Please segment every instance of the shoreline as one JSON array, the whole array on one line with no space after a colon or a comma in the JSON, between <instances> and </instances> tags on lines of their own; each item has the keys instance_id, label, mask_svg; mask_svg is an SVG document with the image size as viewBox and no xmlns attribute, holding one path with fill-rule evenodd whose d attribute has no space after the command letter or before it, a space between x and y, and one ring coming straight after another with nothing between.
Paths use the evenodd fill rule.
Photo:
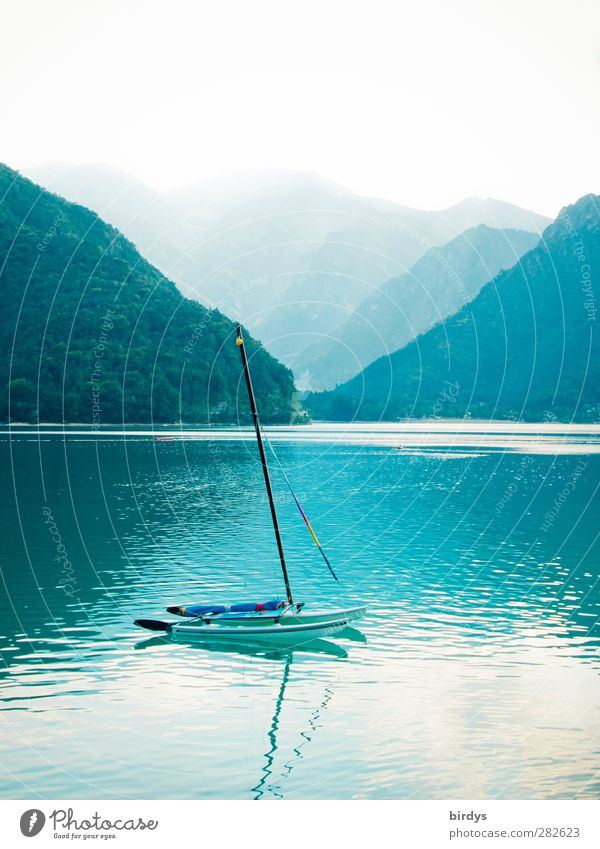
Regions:
<instances>
[{"instance_id":1,"label":"shoreline","mask_svg":"<svg viewBox=\"0 0 600 849\"><path fill-rule=\"evenodd\" d=\"M265 422L264 426L272 430L287 430L309 431L314 429L365 431L381 431L385 429L396 432L416 431L433 432L455 431L460 432L484 431L514 433L552 433L563 432L600 433L600 422L565 422L559 421L543 422L516 421L504 419L472 419L430 418L426 419L408 419L397 421L359 421L343 422L327 420L314 420L310 422L289 424ZM177 434L198 431L252 430L252 423L151 423L108 423L98 426L83 422L43 422L39 423L14 422L0 424L0 432L8 433L22 427L29 432L57 429L72 430L77 428L86 433L105 433L109 431L122 433L139 432L163 434L167 431Z\"/></svg>"}]
</instances>

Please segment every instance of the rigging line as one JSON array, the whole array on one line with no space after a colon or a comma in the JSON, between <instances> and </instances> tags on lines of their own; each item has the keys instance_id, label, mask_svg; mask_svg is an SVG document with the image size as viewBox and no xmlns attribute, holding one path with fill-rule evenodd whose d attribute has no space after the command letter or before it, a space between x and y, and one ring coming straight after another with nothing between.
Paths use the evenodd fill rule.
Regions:
<instances>
[{"instance_id":1,"label":"rigging line","mask_svg":"<svg viewBox=\"0 0 600 849\"><path fill-rule=\"evenodd\" d=\"M282 473L290 492L299 511L309 531L316 546L323 558L332 576L337 583L340 583L339 579L336 574L314 531L304 511L297 498L286 472L261 424L261 431Z\"/></svg>"}]
</instances>

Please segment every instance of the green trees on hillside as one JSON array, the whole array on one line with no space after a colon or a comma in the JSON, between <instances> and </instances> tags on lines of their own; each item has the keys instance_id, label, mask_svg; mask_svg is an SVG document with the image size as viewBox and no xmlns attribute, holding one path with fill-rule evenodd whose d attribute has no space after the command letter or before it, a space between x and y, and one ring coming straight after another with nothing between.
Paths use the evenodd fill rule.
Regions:
<instances>
[{"instance_id":1,"label":"green trees on hillside","mask_svg":"<svg viewBox=\"0 0 600 849\"><path fill-rule=\"evenodd\" d=\"M239 355L234 342L234 323L218 312L182 297L173 283L141 257L132 244L90 211L44 191L5 166L0 166L0 331L1 375L0 418L5 421L76 421L96 425L119 422L233 422L248 416ZM288 422L294 415L292 374L246 335L258 402L265 421Z\"/></svg>"}]
</instances>

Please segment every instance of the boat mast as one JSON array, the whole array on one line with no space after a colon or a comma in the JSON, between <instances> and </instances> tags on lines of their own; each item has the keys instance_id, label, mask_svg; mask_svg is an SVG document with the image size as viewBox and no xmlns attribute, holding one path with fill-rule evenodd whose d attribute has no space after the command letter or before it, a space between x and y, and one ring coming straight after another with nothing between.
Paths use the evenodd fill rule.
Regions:
<instances>
[{"instance_id":1,"label":"boat mast","mask_svg":"<svg viewBox=\"0 0 600 849\"><path fill-rule=\"evenodd\" d=\"M260 425L247 357L243 338L241 325L237 324L237 343L240 350L246 383L259 451L274 530L285 586L288 603L293 605L293 600L277 516L273 495L265 450L262 439Z\"/></svg>"}]
</instances>

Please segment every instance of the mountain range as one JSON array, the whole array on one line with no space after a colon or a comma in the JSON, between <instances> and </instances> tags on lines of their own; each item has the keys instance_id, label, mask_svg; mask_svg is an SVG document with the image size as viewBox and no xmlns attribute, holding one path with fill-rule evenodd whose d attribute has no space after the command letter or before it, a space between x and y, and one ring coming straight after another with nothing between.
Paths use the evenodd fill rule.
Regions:
<instances>
[{"instance_id":1,"label":"mountain range","mask_svg":"<svg viewBox=\"0 0 600 849\"><path fill-rule=\"evenodd\" d=\"M85 206L50 193L5 166L0 166L0 279L3 289L0 336L2 363L0 415L6 420L110 422L234 421L248 414L243 395L238 409L240 362L231 344L235 318L244 314L266 346L248 337L258 400L266 420L286 423L298 417L292 372L270 355L274 352L312 386L337 388L309 394L306 404L313 416L337 420L418 417L470 417L527 419L596 420L598 416L598 351L593 273L600 261L599 198L590 194L561 212L555 223L500 201L469 199L443 212L426 212L356 195L311 173L270 171L219 178L172 192L158 193L128 175L103 166L51 167L38 177ZM164 271L171 268L177 287Z\"/></svg>"},{"instance_id":2,"label":"mountain range","mask_svg":"<svg viewBox=\"0 0 600 849\"><path fill-rule=\"evenodd\" d=\"M473 300L451 316L389 356L379 358L351 380L328 392L310 394L305 403L315 417L337 420L372 420L411 417L461 417L597 421L600 414L600 363L594 283L595 270L600 266L600 196L588 195L562 210L555 222L546 228L539 243L509 270L501 271Z\"/></svg>"},{"instance_id":3,"label":"mountain range","mask_svg":"<svg viewBox=\"0 0 600 849\"><path fill-rule=\"evenodd\" d=\"M360 304L343 324L328 333L321 331L317 342L302 351L301 362L307 373L305 382L314 388L330 388L349 379L379 357L390 354L456 311L473 298L483 286L502 269L510 268L539 241L537 234L521 230L500 230L481 223L440 247L432 248L406 273L374 288L371 295Z\"/></svg>"},{"instance_id":4,"label":"mountain range","mask_svg":"<svg viewBox=\"0 0 600 849\"><path fill-rule=\"evenodd\" d=\"M0 282L3 297L0 306L0 417L3 421L112 423L121 422L234 422L249 415L245 390L240 393L241 363L235 342L235 324L220 312L183 297L174 284L144 258L127 238L92 211L48 192L4 165L0 165ZM292 374L247 334L246 345L252 365L256 393L265 420L288 423L294 418L294 388Z\"/></svg>"},{"instance_id":5,"label":"mountain range","mask_svg":"<svg viewBox=\"0 0 600 849\"><path fill-rule=\"evenodd\" d=\"M87 206L124 233L148 260L174 281L184 295L244 321L270 352L294 368L296 376L315 369L314 351L304 352L316 341L315 332L332 335L379 286L406 273L431 247L440 247L467 230L484 224L495 229L520 229L539 235L550 219L496 199L469 198L443 211L422 211L379 199L361 197L311 172L272 170L227 175L159 194L126 173L101 165L66 166L53 165L28 170L27 175L68 199ZM335 363L330 363L332 383L345 379L347 372L335 373ZM417 314L408 318L418 324Z\"/></svg>"}]
</instances>

